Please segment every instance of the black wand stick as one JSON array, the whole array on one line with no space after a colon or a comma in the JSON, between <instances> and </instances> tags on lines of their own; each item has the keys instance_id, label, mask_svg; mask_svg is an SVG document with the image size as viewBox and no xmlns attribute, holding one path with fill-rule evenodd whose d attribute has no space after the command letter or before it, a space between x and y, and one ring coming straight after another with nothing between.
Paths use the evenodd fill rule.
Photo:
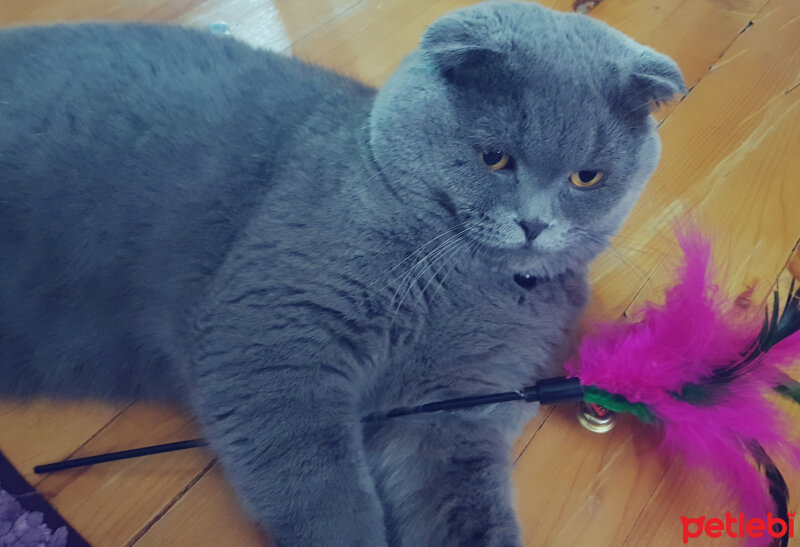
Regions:
<instances>
[{"instance_id":1,"label":"black wand stick","mask_svg":"<svg viewBox=\"0 0 800 547\"><path fill-rule=\"evenodd\" d=\"M542 404L582 400L584 390L578 378L556 377L542 380L531 386L527 386L518 391L497 393L456 398L433 402L416 406L395 408L385 412L374 412L363 417L361 421L370 421L400 417L409 415L461 409L513 401L538 402ZM205 439L192 439L182 441L65 460L34 467L34 472L40 474L120 460L199 447L209 445Z\"/></svg>"},{"instance_id":2,"label":"black wand stick","mask_svg":"<svg viewBox=\"0 0 800 547\"><path fill-rule=\"evenodd\" d=\"M40 465L34 467L34 472L38 474L42 474L101 463L150 455L181 450L203 446L207 446L208 442L203 439L192 439L182 441L126 450L61 461Z\"/></svg>"}]
</instances>

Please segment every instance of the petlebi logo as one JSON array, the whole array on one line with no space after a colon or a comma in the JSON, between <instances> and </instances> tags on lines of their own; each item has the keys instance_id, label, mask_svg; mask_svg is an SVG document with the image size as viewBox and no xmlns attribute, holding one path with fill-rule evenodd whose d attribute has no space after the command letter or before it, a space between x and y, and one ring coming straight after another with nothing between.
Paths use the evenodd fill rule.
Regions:
<instances>
[{"instance_id":1,"label":"petlebi logo","mask_svg":"<svg viewBox=\"0 0 800 547\"><path fill-rule=\"evenodd\" d=\"M695 518L681 517L683 528L683 543L688 544L690 539L697 538L704 534L712 538L720 538L724 535L733 538L759 538L764 537L781 538L787 535L790 538L794 538L794 512L789 512L787 520L777 517L773 517L772 513L767 513L767 519L757 518L745 519L744 513L739 513L738 517L733 516L730 512L726 512L724 521L719 518L708 518L704 515Z\"/></svg>"}]
</instances>

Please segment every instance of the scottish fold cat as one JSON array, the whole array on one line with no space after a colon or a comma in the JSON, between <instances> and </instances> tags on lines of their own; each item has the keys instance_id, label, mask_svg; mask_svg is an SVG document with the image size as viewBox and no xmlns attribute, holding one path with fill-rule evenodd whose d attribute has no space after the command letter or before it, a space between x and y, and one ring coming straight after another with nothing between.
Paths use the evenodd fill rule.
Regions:
<instances>
[{"instance_id":1,"label":"scottish fold cat","mask_svg":"<svg viewBox=\"0 0 800 547\"><path fill-rule=\"evenodd\" d=\"M586 297L586 268L623 221L657 162L660 148L650 107L685 89L675 62L586 16L558 13L531 3L482 3L436 20L388 82L379 91L325 70L201 31L141 24L83 24L0 31L0 392L6 395L175 400L193 409L247 512L286 546L519 546L509 475L511 442L537 407L519 404L362 423L366 413L461 395L512 390L556 372Z\"/></svg>"}]
</instances>

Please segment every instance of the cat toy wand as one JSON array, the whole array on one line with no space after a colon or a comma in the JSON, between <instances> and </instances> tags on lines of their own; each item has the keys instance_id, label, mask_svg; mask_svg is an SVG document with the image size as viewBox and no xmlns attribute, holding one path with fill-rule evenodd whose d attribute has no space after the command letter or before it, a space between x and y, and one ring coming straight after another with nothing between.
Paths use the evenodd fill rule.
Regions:
<instances>
[{"instance_id":1,"label":"cat toy wand","mask_svg":"<svg viewBox=\"0 0 800 547\"><path fill-rule=\"evenodd\" d=\"M537 401L543 404L580 399L602 417L614 412L631 413L641 421L659 427L663 433L662 450L667 456L680 456L689 467L705 469L728 486L747 513L763 515L770 510L788 523L788 488L769 453L778 454L800 467L800 442L789 440L787 417L767 395L776 392L800 404L800 384L786 373L800 355L800 290L793 281L783 307L777 291L763 321L748 319L713 283L710 244L697 234L677 233L685 256L678 283L667 291L664 305L647 304L633 323L610 323L595 325L594 334L583 338L575 360L565 364L569 377L550 378L516 391L463 397L366 415L365 420L390 419L417 414L454 410L513 401ZM33 471L43 473L109 461L206 445L203 439L190 440L37 466Z\"/></svg>"},{"instance_id":2,"label":"cat toy wand","mask_svg":"<svg viewBox=\"0 0 800 547\"><path fill-rule=\"evenodd\" d=\"M513 401L538 402L542 404L581 400L584 396L584 389L578 378L556 377L541 380L531 386L527 386L518 391L505 392L448 399L415 406L398 407L388 411L371 413L363 417L361 421L371 421L424 413L454 410ZM34 467L34 473L41 474L149 455L207 446L208 442L199 438L176 442L101 454L55 462Z\"/></svg>"}]
</instances>

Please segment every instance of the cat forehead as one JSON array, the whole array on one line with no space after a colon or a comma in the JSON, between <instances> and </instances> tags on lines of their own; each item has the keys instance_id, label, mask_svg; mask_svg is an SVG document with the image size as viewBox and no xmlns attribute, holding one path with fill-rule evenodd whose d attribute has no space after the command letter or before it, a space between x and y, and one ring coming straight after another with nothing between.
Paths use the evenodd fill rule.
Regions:
<instances>
[{"instance_id":1,"label":"cat forehead","mask_svg":"<svg viewBox=\"0 0 800 547\"><path fill-rule=\"evenodd\" d=\"M543 7L533 2L483 2L472 6L453 11L433 23L428 31L436 41L454 44L485 46L511 52L528 49L528 54L537 52L551 59L573 54L579 54L588 57L613 55L638 46L635 41L602 22L582 14L562 12Z\"/></svg>"},{"instance_id":2,"label":"cat forehead","mask_svg":"<svg viewBox=\"0 0 800 547\"><path fill-rule=\"evenodd\" d=\"M558 12L530 3L498 3L490 2L455 11L434 23L423 38L422 49L429 52L434 62L459 73L467 65L482 65L483 83L489 83L494 94L515 93L525 90L534 93L568 93L573 96L589 96L605 93L620 83L621 75L629 72L633 60L643 48L630 38L600 22L584 15Z\"/></svg>"},{"instance_id":3,"label":"cat forehead","mask_svg":"<svg viewBox=\"0 0 800 547\"><path fill-rule=\"evenodd\" d=\"M618 78L615 70L603 66L591 67L570 67L555 63L533 66L509 66L503 62L496 66L486 67L482 77L476 78L463 88L450 88L448 94L452 99L451 103L475 133L496 134L500 131L510 137L540 133L544 128L568 132L578 131L588 126L613 125L618 113L613 99L618 86Z\"/></svg>"},{"instance_id":4,"label":"cat forehead","mask_svg":"<svg viewBox=\"0 0 800 547\"><path fill-rule=\"evenodd\" d=\"M580 18L576 20L569 18L560 25L541 25L535 29L525 27L522 21L517 23L518 28L512 33L506 33L490 40L492 48L502 52L506 63L518 77L524 77L529 85L534 85L544 78L562 85L569 84L576 86L576 91L586 91L592 89L591 81L614 79L619 77L620 72L626 71L640 46L631 40L602 25L595 25L596 21Z\"/></svg>"}]
</instances>

